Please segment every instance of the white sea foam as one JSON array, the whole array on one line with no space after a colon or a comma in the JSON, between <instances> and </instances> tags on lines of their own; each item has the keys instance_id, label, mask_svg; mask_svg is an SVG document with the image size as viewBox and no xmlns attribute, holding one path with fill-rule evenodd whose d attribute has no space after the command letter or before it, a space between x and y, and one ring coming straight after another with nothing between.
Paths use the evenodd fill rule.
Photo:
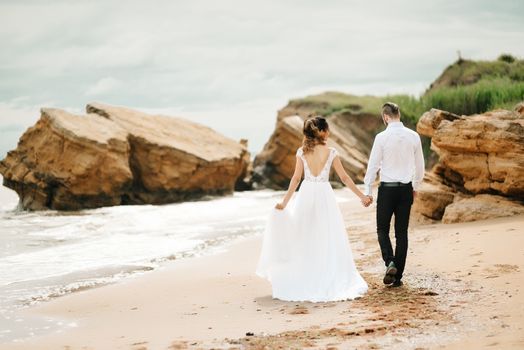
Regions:
<instances>
[{"instance_id":1,"label":"white sea foam","mask_svg":"<svg viewBox=\"0 0 524 350\"><path fill-rule=\"evenodd\" d=\"M73 212L42 211L38 212L16 211L17 199L10 192L0 207L0 299L0 328L14 331L0 333L0 339L14 339L25 334L20 324L13 327L13 316L17 309L40 301L97 285L115 282L125 277L156 268L173 259L192 257L208 253L235 239L261 233L268 211L282 194L274 191L238 192L230 196L158 206L148 205L111 207ZM40 330L51 328L56 320L50 320L51 324L43 323ZM5 194L8 189L0 188Z\"/></svg>"},{"instance_id":2,"label":"white sea foam","mask_svg":"<svg viewBox=\"0 0 524 350\"><path fill-rule=\"evenodd\" d=\"M155 269L175 259L199 256L219 250L234 240L261 233L270 210L282 196L284 192L268 191L238 192L228 196L204 200L156 206L150 205L110 207L72 212L43 211L29 212L16 210L17 196L0 186L0 288L0 329L11 331L0 332L0 340L25 338L29 333L46 332L50 329L63 327L57 324L62 320L50 319L27 322L16 322L15 317L18 309L55 297L102 284L113 283L121 279ZM347 196L338 191L338 201L347 201Z\"/></svg>"}]
</instances>

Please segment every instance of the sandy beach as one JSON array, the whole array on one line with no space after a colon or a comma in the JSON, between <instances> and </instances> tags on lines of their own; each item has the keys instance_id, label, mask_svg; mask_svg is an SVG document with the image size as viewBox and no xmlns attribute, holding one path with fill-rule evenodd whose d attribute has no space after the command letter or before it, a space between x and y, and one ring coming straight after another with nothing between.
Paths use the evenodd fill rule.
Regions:
<instances>
[{"instance_id":1,"label":"sandy beach","mask_svg":"<svg viewBox=\"0 0 524 350\"><path fill-rule=\"evenodd\" d=\"M404 287L388 288L381 284L383 268L374 231L374 209L361 208L355 199L341 204L357 264L371 287L369 293L359 300L328 303L294 303L272 299L270 283L254 275L262 237L257 236L235 242L219 253L202 257L179 260L160 270L136 276L115 284L78 292L51 300L21 311L25 316L61 318L66 326L59 331L18 342L1 344L0 349L128 349L241 348L264 349L278 348L381 349L449 348L454 349L487 347L499 349L524 348L524 281L523 216L452 225L434 224L413 226L410 232L410 247Z\"/></svg>"},{"instance_id":2,"label":"sandy beach","mask_svg":"<svg viewBox=\"0 0 524 350\"><path fill-rule=\"evenodd\" d=\"M125 1L0 1L0 37L2 43L0 93L0 350L169 350L182 349L287 350L314 349L335 350L524 349L524 50L523 1L408 1L338 2L242 1ZM283 301L272 296L295 300L338 300L326 302ZM389 222L391 243L385 236Z\"/></svg>"}]
</instances>

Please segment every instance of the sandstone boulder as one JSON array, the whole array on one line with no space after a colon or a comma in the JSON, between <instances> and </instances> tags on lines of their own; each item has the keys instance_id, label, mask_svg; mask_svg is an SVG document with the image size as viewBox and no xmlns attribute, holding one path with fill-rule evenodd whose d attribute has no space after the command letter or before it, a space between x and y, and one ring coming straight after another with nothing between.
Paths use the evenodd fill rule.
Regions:
<instances>
[{"instance_id":1,"label":"sandstone boulder","mask_svg":"<svg viewBox=\"0 0 524 350\"><path fill-rule=\"evenodd\" d=\"M417 195L414 201L413 210L423 215L424 217L435 220L441 220L447 206L451 204L454 201L456 194L453 189L444 185L439 181L438 177L432 174L428 174L425 179L425 180L420 186L417 192Z\"/></svg>"},{"instance_id":2,"label":"sandstone boulder","mask_svg":"<svg viewBox=\"0 0 524 350\"><path fill-rule=\"evenodd\" d=\"M256 184L271 188L284 189L288 184L295 167L295 154L302 141L302 131L303 121L298 115L284 118L278 122L275 130L261 152L255 158L253 165L253 179Z\"/></svg>"},{"instance_id":3,"label":"sandstone boulder","mask_svg":"<svg viewBox=\"0 0 524 350\"><path fill-rule=\"evenodd\" d=\"M523 208L524 190L524 117L517 106L514 111L497 110L478 115L460 117L444 111L433 109L422 116L417 125L417 131L422 134L431 137L431 147L439 155L439 161L426 177L414 206L415 210L426 217L447 222L470 221L517 214Z\"/></svg>"},{"instance_id":4,"label":"sandstone boulder","mask_svg":"<svg viewBox=\"0 0 524 350\"><path fill-rule=\"evenodd\" d=\"M444 120L451 121L456 120L461 118L459 116L452 113L436 109L432 109L429 111L424 113L419 120L416 127L419 134L430 137L433 137L435 131Z\"/></svg>"},{"instance_id":5,"label":"sandstone boulder","mask_svg":"<svg viewBox=\"0 0 524 350\"><path fill-rule=\"evenodd\" d=\"M239 176L246 172L249 156L246 147L215 132L207 127L182 119L147 114L126 108L93 103L87 106L87 114L80 116L56 109L42 109L40 120L22 136L16 149L8 153L7 157L0 162L0 172L4 177L4 185L13 189L18 193L22 207L28 209L46 209L71 210L123 204L166 203L199 197L208 194L222 194L232 192Z\"/></svg>"},{"instance_id":6,"label":"sandstone boulder","mask_svg":"<svg viewBox=\"0 0 524 350\"><path fill-rule=\"evenodd\" d=\"M520 215L524 214L524 206L518 202L512 201L504 197L495 195L482 194L476 196L459 200L447 206L441 221L444 223L448 223L467 222L492 218Z\"/></svg>"},{"instance_id":7,"label":"sandstone boulder","mask_svg":"<svg viewBox=\"0 0 524 350\"><path fill-rule=\"evenodd\" d=\"M488 193L493 193L511 197L524 197L524 117L515 111L496 110L485 114L459 118L452 121L443 118L440 122L431 123L435 128L426 128L427 121L422 121L421 127L416 127L418 131L432 137L432 147L440 158L435 170L440 175L451 185L457 188L473 194Z\"/></svg>"},{"instance_id":8,"label":"sandstone boulder","mask_svg":"<svg viewBox=\"0 0 524 350\"><path fill-rule=\"evenodd\" d=\"M122 194L128 191L132 184L132 174L128 162L130 151L126 131L99 115L78 116L61 110L44 108L41 112L41 117L35 125L27 130L20 139L16 149L9 152L7 156L0 164L0 171L4 178L4 185L18 192L22 208L37 210L49 208L56 209L76 209L120 204Z\"/></svg>"},{"instance_id":9,"label":"sandstone boulder","mask_svg":"<svg viewBox=\"0 0 524 350\"><path fill-rule=\"evenodd\" d=\"M249 155L245 146L221 135L208 127L180 118L148 114L127 108L94 103L89 103L86 108L88 113L94 113L105 117L127 131L129 144L131 149L129 162L133 175L133 189L128 200L133 203L165 203L193 198L208 194L222 194L232 192L238 178L246 171Z\"/></svg>"}]
</instances>

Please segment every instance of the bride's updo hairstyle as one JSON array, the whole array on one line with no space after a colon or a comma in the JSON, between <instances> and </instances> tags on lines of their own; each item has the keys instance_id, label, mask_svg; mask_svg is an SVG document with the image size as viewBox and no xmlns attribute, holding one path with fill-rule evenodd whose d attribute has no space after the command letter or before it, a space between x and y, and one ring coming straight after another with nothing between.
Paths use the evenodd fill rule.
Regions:
<instances>
[{"instance_id":1,"label":"bride's updo hairstyle","mask_svg":"<svg viewBox=\"0 0 524 350\"><path fill-rule=\"evenodd\" d=\"M309 117L304 121L303 132L304 136L302 148L304 154L312 151L316 145L321 144L325 144L326 140L320 135L321 132L329 130L329 126L325 118L318 116L313 117Z\"/></svg>"}]
</instances>

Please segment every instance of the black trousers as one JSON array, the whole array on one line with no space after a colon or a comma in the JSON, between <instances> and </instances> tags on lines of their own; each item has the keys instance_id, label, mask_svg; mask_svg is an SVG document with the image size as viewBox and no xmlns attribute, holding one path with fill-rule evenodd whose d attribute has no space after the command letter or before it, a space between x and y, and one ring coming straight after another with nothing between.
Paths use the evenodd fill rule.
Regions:
<instances>
[{"instance_id":1,"label":"black trousers","mask_svg":"<svg viewBox=\"0 0 524 350\"><path fill-rule=\"evenodd\" d=\"M376 218L377 224L377 233L383 259L386 266L392 261L394 261L398 271L396 276L397 280L401 279L404 271L408 247L408 227L411 207L413 203L413 190L412 185L395 187L386 187L381 185L378 190L377 205L377 214ZM391 219L394 214L395 218L395 225L394 223L396 243L395 251L393 251L391 241L389 236Z\"/></svg>"}]
</instances>

